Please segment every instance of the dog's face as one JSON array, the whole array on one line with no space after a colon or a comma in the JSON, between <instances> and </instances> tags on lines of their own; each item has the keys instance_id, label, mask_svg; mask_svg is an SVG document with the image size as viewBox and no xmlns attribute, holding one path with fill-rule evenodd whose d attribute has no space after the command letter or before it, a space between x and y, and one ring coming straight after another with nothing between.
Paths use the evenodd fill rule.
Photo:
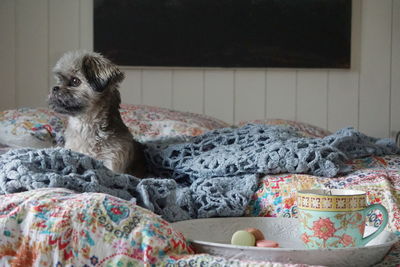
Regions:
<instances>
[{"instance_id":1,"label":"dog's face","mask_svg":"<svg viewBox=\"0 0 400 267\"><path fill-rule=\"evenodd\" d=\"M88 52L68 52L58 60L53 70L57 84L50 90L48 101L50 108L59 113L75 116L85 113L89 109L107 103L120 105L120 96L117 89L119 84L124 78L124 74L111 62L99 54Z\"/></svg>"}]
</instances>

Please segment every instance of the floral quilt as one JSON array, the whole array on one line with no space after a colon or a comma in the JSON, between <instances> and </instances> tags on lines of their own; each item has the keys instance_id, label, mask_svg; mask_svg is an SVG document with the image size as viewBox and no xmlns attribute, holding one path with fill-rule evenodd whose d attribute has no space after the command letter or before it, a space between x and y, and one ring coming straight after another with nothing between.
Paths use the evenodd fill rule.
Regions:
<instances>
[{"instance_id":1,"label":"floral quilt","mask_svg":"<svg viewBox=\"0 0 400 267\"><path fill-rule=\"evenodd\" d=\"M190 245L182 234L174 230L169 223L162 219L157 215L130 202L104 194L96 193L88 193L78 194L65 189L41 189L25 192L0 196L0 266L26 267L31 266L85 266L115 266L122 267L145 266L251 266L296 267L307 266L300 264L287 264L230 260L205 254L195 254Z\"/></svg>"},{"instance_id":2,"label":"floral quilt","mask_svg":"<svg viewBox=\"0 0 400 267\"><path fill-rule=\"evenodd\" d=\"M353 171L349 174L334 178L329 178L300 174L289 174L267 175L260 179L258 188L251 200L246 212L246 216L271 217L297 217L296 191L300 190L324 188L350 189L361 190L367 192L368 204L380 203L387 208L389 215L388 230L400 235L400 155L389 155L381 157L375 156L348 161L347 164L353 167ZM397 243L385 259L379 266L400 266L400 243ZM373 212L368 214L368 220L367 224L374 226L379 226L382 221L382 215L378 212Z\"/></svg>"},{"instance_id":3,"label":"floral quilt","mask_svg":"<svg viewBox=\"0 0 400 267\"><path fill-rule=\"evenodd\" d=\"M159 216L132 203L105 194L93 193L78 194L65 189L42 189L38 190L0 196L0 266L159 266L272 266L276 267L305 266L300 264L296 265L266 262L249 262L226 259L205 254L195 254L183 236L172 229L168 222L162 220ZM295 194L297 190L316 188L348 188L367 191L369 204L382 203L388 210L390 219L387 228L400 235L400 156L392 155L381 157L369 157L346 162L355 170L347 175L335 178L316 177L311 175L291 174L266 175L260 179L258 188L252 198L246 212L246 216L297 217L297 209ZM398 243L378 266L400 266L400 243ZM381 223L381 214L372 212L369 216L369 224L377 226Z\"/></svg>"},{"instance_id":4,"label":"floral quilt","mask_svg":"<svg viewBox=\"0 0 400 267\"><path fill-rule=\"evenodd\" d=\"M65 189L43 189L0 196L0 266L13 266L17 267L34 266L157 266L269 266L277 267L306 266L301 264L289 264L266 262L254 262L231 260L204 254L196 254L182 234L174 231L170 224L151 212L129 202L105 194L93 193L78 194ZM295 194L297 190L317 188L348 188L367 191L369 204L381 203L388 209L390 220L387 228L400 235L400 156L393 155L382 157L368 157L347 162L355 169L351 173L335 178L316 177L311 175L293 174L266 175L260 179L258 187L246 211L246 216L297 217ZM206 116L179 112L153 107L143 106L121 105L121 114L125 122L139 141L144 141L167 137L199 135L208 130L229 126L228 124ZM0 155L10 148L1 145L1 143L18 147L48 147L62 142L62 134L66 118L60 118L46 109L19 109L1 112L0 113ZM330 133L314 126L292 121L273 119L275 120L241 122L239 126L250 122L272 124L287 125L299 130L305 137L320 137ZM400 266L400 243L398 243L378 266ZM369 216L369 224L377 226L381 223L381 214L372 212Z\"/></svg>"},{"instance_id":5,"label":"floral quilt","mask_svg":"<svg viewBox=\"0 0 400 267\"><path fill-rule=\"evenodd\" d=\"M346 175L335 178L327 178L301 174L289 174L267 175L261 178L259 184L258 189L253 196L246 212L247 216L288 217L297 217L296 191L300 190L324 188L342 188L360 190L367 192L368 204L380 203L386 207L388 211L390 219L388 225L388 229L400 234L400 155L390 155L381 157L375 156L358 159L346 162L353 168L352 172ZM377 226L381 223L381 214L369 214L370 224Z\"/></svg>"},{"instance_id":6,"label":"floral quilt","mask_svg":"<svg viewBox=\"0 0 400 267\"><path fill-rule=\"evenodd\" d=\"M175 231L170 224L153 213L138 206L134 203L104 194L96 193L88 193L78 194L66 189L42 189L1 196L0 201L0 266L26 267L31 266L119 266L123 267L138 266L237 266L304 267L309 266L302 264L290 264L266 262L230 260L206 254L195 254L190 244L181 233ZM379 266L394 266L400 263L400 244L397 244Z\"/></svg>"}]
</instances>

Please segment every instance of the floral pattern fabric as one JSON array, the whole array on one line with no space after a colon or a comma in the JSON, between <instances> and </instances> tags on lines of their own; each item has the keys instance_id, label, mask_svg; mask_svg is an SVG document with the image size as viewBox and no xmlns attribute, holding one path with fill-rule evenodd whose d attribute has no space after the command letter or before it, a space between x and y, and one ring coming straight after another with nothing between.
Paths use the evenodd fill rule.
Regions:
<instances>
[{"instance_id":1,"label":"floral pattern fabric","mask_svg":"<svg viewBox=\"0 0 400 267\"><path fill-rule=\"evenodd\" d=\"M174 230L170 224L157 215L130 202L104 194L96 193L89 193L77 194L65 189L41 189L30 191L0 196L0 266L43 266L82 266L86 267L93 266L119 266L123 267L144 266L254 266L296 267L307 266L300 264L287 264L230 260L205 254L195 254L190 245L182 234Z\"/></svg>"},{"instance_id":2,"label":"floral pattern fabric","mask_svg":"<svg viewBox=\"0 0 400 267\"><path fill-rule=\"evenodd\" d=\"M35 147L40 148L49 147L63 142L63 135L66 119L58 114L46 108L21 108L19 109L8 110L0 112L0 143L15 147Z\"/></svg>"},{"instance_id":3,"label":"floral pattern fabric","mask_svg":"<svg viewBox=\"0 0 400 267\"><path fill-rule=\"evenodd\" d=\"M176 111L164 108L141 105L134 105L122 104L120 110L121 115L123 120L133 134L134 138L141 142L158 139L176 137L196 136L205 133L206 131L230 126L228 124L220 120L204 115L187 112ZM46 108L22 108L18 109L8 110L0 112L0 144L16 147L28 147L43 148L63 144L64 140L63 134L67 123L67 117L54 112Z\"/></svg>"},{"instance_id":4,"label":"floral pattern fabric","mask_svg":"<svg viewBox=\"0 0 400 267\"><path fill-rule=\"evenodd\" d=\"M289 174L267 175L260 179L258 190L254 194L245 214L249 216L284 217L297 217L296 191L300 190L328 188L347 189L353 189L367 192L367 200L368 204L380 203L388 209L389 217L388 229L400 234L400 155L390 155L381 157L375 156L348 161L347 164L353 167L353 171L346 175L334 178L328 178L302 174ZM370 224L377 226L381 221L381 215L378 213L369 215Z\"/></svg>"},{"instance_id":5,"label":"floral pattern fabric","mask_svg":"<svg viewBox=\"0 0 400 267\"><path fill-rule=\"evenodd\" d=\"M228 124L220 120L204 115L187 112L177 111L165 108L142 105L134 105L122 104L120 110L121 115L124 122L128 127L136 139L141 142L168 137L195 136L203 134L207 131L219 128L228 127Z\"/></svg>"},{"instance_id":6,"label":"floral pattern fabric","mask_svg":"<svg viewBox=\"0 0 400 267\"><path fill-rule=\"evenodd\" d=\"M123 200L101 194L78 194L62 189L51 189L31 191L10 195L0 196L0 266L28 266L32 263L39 262L45 266L134 266L138 263L159 266L193 265L246 266L305 266L273 263L228 260L204 254L194 254L184 237L172 230L167 223L152 213ZM329 178L298 174L267 175L261 178L257 189L246 212L247 216L297 217L297 206L295 200L295 192L302 189L325 188L348 188L366 191L369 204L380 203L388 209L389 217L388 229L400 234L400 156L391 155L383 157L370 157L348 161L355 171L337 178ZM207 116L155 107L136 105L121 105L121 116L139 142L169 137L193 136L202 134L206 131L230 126L226 123ZM47 109L35 109L24 108L0 112L0 143L18 147L47 147L62 143L66 119ZM260 123L291 126L298 130L306 137L322 137L331 133L309 124L285 120L273 119L269 120L243 121L239 124ZM393 266L400 263L400 243L399 243L379 266ZM369 213L369 224L379 226L382 219L380 213ZM0 154L9 149L0 145Z\"/></svg>"},{"instance_id":7,"label":"floral pattern fabric","mask_svg":"<svg viewBox=\"0 0 400 267\"><path fill-rule=\"evenodd\" d=\"M1 196L0 213L0 266L120 266L135 266L144 264L155 265L160 262L174 262L184 254L194 253L181 234L173 230L169 224L158 216L129 202L108 195L95 193L87 194L75 194L65 189L44 189L15 194Z\"/></svg>"},{"instance_id":8,"label":"floral pattern fabric","mask_svg":"<svg viewBox=\"0 0 400 267\"><path fill-rule=\"evenodd\" d=\"M316 177L316 176L300 174L289 174L267 175L260 179L258 188L252 198L246 211L246 216L271 217L298 217L298 213L296 199L296 193L298 190L317 189L330 189L328 188L361 190L367 192L367 204L382 204L388 210L389 218L387 229L400 235L400 155L389 155L381 157L375 156L351 160L346 163L354 169L349 174L334 178ZM377 266L400 266L400 242L394 246L394 247L384 261ZM376 227L380 225L382 221L382 215L378 212L370 212L367 216L367 224Z\"/></svg>"}]
</instances>

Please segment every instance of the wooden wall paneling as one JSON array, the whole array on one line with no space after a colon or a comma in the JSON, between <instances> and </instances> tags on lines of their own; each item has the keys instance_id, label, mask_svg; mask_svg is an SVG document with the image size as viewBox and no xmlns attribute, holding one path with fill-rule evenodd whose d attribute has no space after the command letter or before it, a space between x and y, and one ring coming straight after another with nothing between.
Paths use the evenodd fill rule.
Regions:
<instances>
[{"instance_id":1,"label":"wooden wall paneling","mask_svg":"<svg viewBox=\"0 0 400 267\"><path fill-rule=\"evenodd\" d=\"M65 52L79 49L80 45L80 24L79 26L80 18L80 0L71 0L67 1L61 0L51 0L49 3L49 20L48 24L49 30L49 87L53 86L54 80L52 69L57 61Z\"/></svg>"},{"instance_id":2,"label":"wooden wall paneling","mask_svg":"<svg viewBox=\"0 0 400 267\"><path fill-rule=\"evenodd\" d=\"M327 71L317 70L299 70L297 74L297 101L296 108L297 106L296 118L298 121L305 122L324 128L327 128Z\"/></svg>"},{"instance_id":3,"label":"wooden wall paneling","mask_svg":"<svg viewBox=\"0 0 400 267\"><path fill-rule=\"evenodd\" d=\"M143 70L142 83L143 104L151 105L156 106L168 108L172 108L172 70L148 69Z\"/></svg>"},{"instance_id":4,"label":"wooden wall paneling","mask_svg":"<svg viewBox=\"0 0 400 267\"><path fill-rule=\"evenodd\" d=\"M360 67L361 32L361 0L353 0L352 9L352 14L351 59L351 68L348 70L330 70L328 74L328 130L335 131L348 125L358 129L358 114L359 108L358 97L359 89Z\"/></svg>"},{"instance_id":5,"label":"wooden wall paneling","mask_svg":"<svg viewBox=\"0 0 400 267\"><path fill-rule=\"evenodd\" d=\"M391 77L391 99L390 97L391 105L390 103L391 109L390 133L393 138L395 136L396 132L400 131L400 0L394 0L393 5L392 38L392 54Z\"/></svg>"},{"instance_id":6,"label":"wooden wall paneling","mask_svg":"<svg viewBox=\"0 0 400 267\"><path fill-rule=\"evenodd\" d=\"M234 70L205 70L205 114L215 117L228 123L234 123Z\"/></svg>"},{"instance_id":7,"label":"wooden wall paneling","mask_svg":"<svg viewBox=\"0 0 400 267\"><path fill-rule=\"evenodd\" d=\"M85 49L91 51L93 50L93 0L80 0L80 8L79 12L80 30L79 32L80 36L80 47L81 49Z\"/></svg>"},{"instance_id":8,"label":"wooden wall paneling","mask_svg":"<svg viewBox=\"0 0 400 267\"><path fill-rule=\"evenodd\" d=\"M391 47L391 34L392 0L379 1L369 0L364 0L362 3L363 9L361 31L361 44L360 89L359 100L360 104L359 117L359 129L366 134L378 137L389 137L390 117L389 119L390 85Z\"/></svg>"},{"instance_id":9,"label":"wooden wall paneling","mask_svg":"<svg viewBox=\"0 0 400 267\"><path fill-rule=\"evenodd\" d=\"M0 56L1 60L0 67L0 110L11 109L15 107L15 55L15 20L16 8L14 0L2 0L0 3Z\"/></svg>"},{"instance_id":10,"label":"wooden wall paneling","mask_svg":"<svg viewBox=\"0 0 400 267\"><path fill-rule=\"evenodd\" d=\"M244 120L264 119L265 115L265 91L266 86L265 82L266 78L266 70L237 70L235 73L234 87L235 91L234 93L235 95L234 113L235 123Z\"/></svg>"},{"instance_id":11,"label":"wooden wall paneling","mask_svg":"<svg viewBox=\"0 0 400 267\"><path fill-rule=\"evenodd\" d=\"M142 102L142 70L130 69L121 68L121 71L123 71L125 75L125 78L120 87L121 99L122 103L137 104L141 104Z\"/></svg>"},{"instance_id":12,"label":"wooden wall paneling","mask_svg":"<svg viewBox=\"0 0 400 267\"><path fill-rule=\"evenodd\" d=\"M361 56L361 30L362 22L361 24L362 18L362 0L353 0L352 2L352 6L351 39L351 71L355 71L359 73L360 72Z\"/></svg>"},{"instance_id":13,"label":"wooden wall paneling","mask_svg":"<svg viewBox=\"0 0 400 267\"><path fill-rule=\"evenodd\" d=\"M355 71L329 71L328 82L328 130L333 132L347 126L351 126L357 129L358 127L358 95L359 77L359 73Z\"/></svg>"},{"instance_id":14,"label":"wooden wall paneling","mask_svg":"<svg viewBox=\"0 0 400 267\"><path fill-rule=\"evenodd\" d=\"M204 112L204 70L191 70L173 70L173 98L172 100L173 104L173 108L176 110L192 112L200 114Z\"/></svg>"},{"instance_id":15,"label":"wooden wall paneling","mask_svg":"<svg viewBox=\"0 0 400 267\"><path fill-rule=\"evenodd\" d=\"M46 101L49 88L48 85L48 62L48 0L16 0L16 97L17 101L16 105L19 107L30 107L47 106Z\"/></svg>"},{"instance_id":16,"label":"wooden wall paneling","mask_svg":"<svg viewBox=\"0 0 400 267\"><path fill-rule=\"evenodd\" d=\"M271 69L267 71L266 82L266 118L274 118L294 120L296 119L296 94L297 96L296 87L296 70L273 70Z\"/></svg>"},{"instance_id":17,"label":"wooden wall paneling","mask_svg":"<svg viewBox=\"0 0 400 267\"><path fill-rule=\"evenodd\" d=\"M231 123L241 120L259 118L261 110L266 112L262 115L269 118L295 119L311 123L334 130L351 124L367 134L379 137L393 136L394 132L400 130L400 39L400 0L353 0L352 43L352 70L300 70L286 69L246 70L214 69L203 70L183 69L125 69L126 78L121 87L123 102L139 103L167 107L211 115ZM1 59L0 70L0 108L47 106L46 99L51 81L49 70L63 51L79 48L93 50L93 0L74 0L70 1L52 0L1 0L0 5L0 55ZM262 81L262 74L265 70L266 78ZM266 89L261 90L263 81Z\"/></svg>"}]
</instances>

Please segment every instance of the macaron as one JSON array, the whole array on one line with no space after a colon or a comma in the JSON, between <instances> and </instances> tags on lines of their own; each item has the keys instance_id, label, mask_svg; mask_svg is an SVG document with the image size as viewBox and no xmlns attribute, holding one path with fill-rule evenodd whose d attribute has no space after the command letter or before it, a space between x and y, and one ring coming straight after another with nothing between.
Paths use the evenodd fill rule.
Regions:
<instances>
[{"instance_id":1,"label":"macaron","mask_svg":"<svg viewBox=\"0 0 400 267\"><path fill-rule=\"evenodd\" d=\"M266 238L264 236L262 232L262 231L256 228L246 228L245 231L246 231L253 234L255 237L256 241L258 240L262 240Z\"/></svg>"},{"instance_id":2,"label":"macaron","mask_svg":"<svg viewBox=\"0 0 400 267\"><path fill-rule=\"evenodd\" d=\"M256 246L258 247L262 247L277 248L279 247L279 244L277 242L270 240L259 240L256 242Z\"/></svg>"},{"instance_id":3,"label":"macaron","mask_svg":"<svg viewBox=\"0 0 400 267\"><path fill-rule=\"evenodd\" d=\"M240 231L237 231L232 235L231 242L232 245L247 246L255 246L256 242L255 236L252 234L248 232L243 230L238 230Z\"/></svg>"}]
</instances>

